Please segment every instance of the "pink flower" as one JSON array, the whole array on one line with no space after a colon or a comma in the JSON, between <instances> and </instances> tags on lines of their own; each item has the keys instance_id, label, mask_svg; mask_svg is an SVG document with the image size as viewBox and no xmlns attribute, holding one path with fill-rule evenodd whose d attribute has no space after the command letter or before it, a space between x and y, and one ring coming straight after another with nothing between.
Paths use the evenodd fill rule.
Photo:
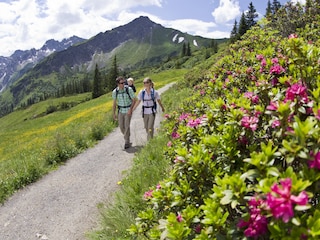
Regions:
<instances>
[{"instance_id":1,"label":"pink flower","mask_svg":"<svg viewBox=\"0 0 320 240\"><path fill-rule=\"evenodd\" d=\"M281 125L281 122L277 119L273 121L271 125L272 128L275 128Z\"/></svg>"},{"instance_id":2,"label":"pink flower","mask_svg":"<svg viewBox=\"0 0 320 240\"><path fill-rule=\"evenodd\" d=\"M201 90L200 93L200 95L203 95L201 96L205 95L205 91L203 90Z\"/></svg>"},{"instance_id":3,"label":"pink flower","mask_svg":"<svg viewBox=\"0 0 320 240\"><path fill-rule=\"evenodd\" d=\"M256 57L258 61L259 60L260 61L264 59L264 56L262 54L258 54Z\"/></svg>"},{"instance_id":4,"label":"pink flower","mask_svg":"<svg viewBox=\"0 0 320 240\"><path fill-rule=\"evenodd\" d=\"M179 133L175 132L174 133L173 131L171 135L173 139L177 139L181 137L180 136Z\"/></svg>"},{"instance_id":5,"label":"pink flower","mask_svg":"<svg viewBox=\"0 0 320 240\"><path fill-rule=\"evenodd\" d=\"M153 197L152 192L153 194L153 190L151 189L149 190L148 191L144 193L144 199L149 199Z\"/></svg>"},{"instance_id":6,"label":"pink flower","mask_svg":"<svg viewBox=\"0 0 320 240\"><path fill-rule=\"evenodd\" d=\"M286 92L286 96L284 102L290 101L294 101L296 97L304 103L308 103L309 100L308 99L307 88L300 83L295 83L288 88Z\"/></svg>"},{"instance_id":7,"label":"pink flower","mask_svg":"<svg viewBox=\"0 0 320 240\"><path fill-rule=\"evenodd\" d=\"M194 120L192 119L191 118L187 124L188 127L195 127L201 124L201 120L202 119L198 118Z\"/></svg>"},{"instance_id":8,"label":"pink flower","mask_svg":"<svg viewBox=\"0 0 320 240\"><path fill-rule=\"evenodd\" d=\"M271 62L274 64L278 64L279 62L278 58L272 58Z\"/></svg>"},{"instance_id":9,"label":"pink flower","mask_svg":"<svg viewBox=\"0 0 320 240\"><path fill-rule=\"evenodd\" d=\"M252 92L246 92L245 94L244 92L244 97L245 97L251 100L252 103L257 104L259 100L259 97Z\"/></svg>"},{"instance_id":10,"label":"pink flower","mask_svg":"<svg viewBox=\"0 0 320 240\"><path fill-rule=\"evenodd\" d=\"M254 116L252 117L248 116L244 116L241 121L241 124L243 127L251 129L253 131L255 131L256 130L258 126L257 124L259 121L259 119L258 118Z\"/></svg>"},{"instance_id":11,"label":"pink flower","mask_svg":"<svg viewBox=\"0 0 320 240\"><path fill-rule=\"evenodd\" d=\"M291 195L291 191L292 181L290 178L286 178L288 179L280 180L280 187L278 184L274 184L271 188L271 193L268 193L266 202L270 209L272 214L275 218L282 218L282 221L286 223L294 216L293 205L294 204L302 205L306 205L308 201L308 197L305 191L301 192L298 196Z\"/></svg>"},{"instance_id":12,"label":"pink flower","mask_svg":"<svg viewBox=\"0 0 320 240\"><path fill-rule=\"evenodd\" d=\"M182 113L179 118L179 121L182 121L188 118L189 116L190 115L186 113Z\"/></svg>"},{"instance_id":13,"label":"pink flower","mask_svg":"<svg viewBox=\"0 0 320 240\"><path fill-rule=\"evenodd\" d=\"M278 65L275 65L271 67L269 72L270 74L274 74L278 75L285 72L285 70L282 66L277 64Z\"/></svg>"},{"instance_id":14,"label":"pink flower","mask_svg":"<svg viewBox=\"0 0 320 240\"><path fill-rule=\"evenodd\" d=\"M311 154L312 158L313 156L313 160L310 160L308 163L310 168L316 168L320 170L320 151L318 151L315 155L312 151Z\"/></svg>"},{"instance_id":15,"label":"pink flower","mask_svg":"<svg viewBox=\"0 0 320 240\"><path fill-rule=\"evenodd\" d=\"M161 189L161 185L159 184L157 184L156 188L157 190Z\"/></svg>"},{"instance_id":16,"label":"pink flower","mask_svg":"<svg viewBox=\"0 0 320 240\"><path fill-rule=\"evenodd\" d=\"M279 105L278 102L275 102L271 101L269 106L267 106L267 110L269 110L276 111L277 110Z\"/></svg>"},{"instance_id":17,"label":"pink flower","mask_svg":"<svg viewBox=\"0 0 320 240\"><path fill-rule=\"evenodd\" d=\"M245 221L241 219L237 225L238 228L242 228L246 227L247 229L243 230L246 237L251 237L256 238L266 233L267 231L267 227L268 221L267 223L267 218L261 214L261 208L264 204L264 203L261 199L257 199L253 196L248 203L249 205L249 209L250 217L248 221Z\"/></svg>"},{"instance_id":18,"label":"pink flower","mask_svg":"<svg viewBox=\"0 0 320 240\"><path fill-rule=\"evenodd\" d=\"M171 147L172 146L172 142L170 140L167 144L168 147Z\"/></svg>"},{"instance_id":19,"label":"pink flower","mask_svg":"<svg viewBox=\"0 0 320 240\"><path fill-rule=\"evenodd\" d=\"M202 228L201 225L202 224L198 224L194 227L194 231L197 233L200 233Z\"/></svg>"},{"instance_id":20,"label":"pink flower","mask_svg":"<svg viewBox=\"0 0 320 240\"><path fill-rule=\"evenodd\" d=\"M290 39L297 38L298 38L298 35L296 34L290 34L288 38Z\"/></svg>"},{"instance_id":21,"label":"pink flower","mask_svg":"<svg viewBox=\"0 0 320 240\"><path fill-rule=\"evenodd\" d=\"M182 222L183 220L182 215L179 213L176 218L178 222Z\"/></svg>"}]
</instances>

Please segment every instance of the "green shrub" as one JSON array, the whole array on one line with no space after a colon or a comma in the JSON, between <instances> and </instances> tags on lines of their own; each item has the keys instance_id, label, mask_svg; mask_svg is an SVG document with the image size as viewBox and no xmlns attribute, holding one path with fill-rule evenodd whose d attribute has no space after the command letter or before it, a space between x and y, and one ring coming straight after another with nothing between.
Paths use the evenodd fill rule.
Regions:
<instances>
[{"instance_id":1,"label":"green shrub","mask_svg":"<svg viewBox=\"0 0 320 240\"><path fill-rule=\"evenodd\" d=\"M168 148L165 156L172 164L172 170L167 178L145 192L144 197L148 207L137 214L136 223L131 226L129 230L133 238L140 239L316 239L320 237L320 207L319 203L320 191L320 129L320 40L310 42L304 29L283 39L278 32L264 24L263 28L256 27L243 36L243 40L231 46L227 55L210 68L211 75L194 87L194 94L186 100L183 108L167 115L167 120L164 125L168 138Z\"/></svg>"}]
</instances>

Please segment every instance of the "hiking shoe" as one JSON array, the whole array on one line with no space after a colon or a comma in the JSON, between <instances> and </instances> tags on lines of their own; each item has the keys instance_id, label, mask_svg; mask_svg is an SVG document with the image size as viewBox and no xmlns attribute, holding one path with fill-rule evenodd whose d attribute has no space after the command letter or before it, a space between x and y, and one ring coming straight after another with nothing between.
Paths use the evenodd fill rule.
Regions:
<instances>
[{"instance_id":1,"label":"hiking shoe","mask_svg":"<svg viewBox=\"0 0 320 240\"><path fill-rule=\"evenodd\" d=\"M124 145L124 149L126 149L130 148L130 143L127 143Z\"/></svg>"}]
</instances>

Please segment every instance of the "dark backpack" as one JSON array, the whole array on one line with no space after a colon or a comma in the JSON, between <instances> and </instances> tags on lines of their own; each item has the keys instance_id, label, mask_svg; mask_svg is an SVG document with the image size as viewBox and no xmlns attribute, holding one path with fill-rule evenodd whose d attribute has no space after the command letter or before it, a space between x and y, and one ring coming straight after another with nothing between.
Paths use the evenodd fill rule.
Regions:
<instances>
[{"instance_id":1,"label":"dark backpack","mask_svg":"<svg viewBox=\"0 0 320 240\"><path fill-rule=\"evenodd\" d=\"M142 106L143 110L142 112L142 116L144 116L144 108L152 108L153 115L155 115L155 114L157 110L157 105L154 94L154 89L152 89L151 92L151 99L153 102L153 106L148 107L143 105ZM142 99L143 103L145 101L144 96L145 98L145 88L142 92Z\"/></svg>"}]
</instances>

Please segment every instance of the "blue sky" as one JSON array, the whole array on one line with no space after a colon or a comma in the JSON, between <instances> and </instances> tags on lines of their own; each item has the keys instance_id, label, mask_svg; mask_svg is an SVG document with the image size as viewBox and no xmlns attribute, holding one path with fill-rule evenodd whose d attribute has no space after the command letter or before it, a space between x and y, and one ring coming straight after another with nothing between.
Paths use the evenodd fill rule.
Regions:
<instances>
[{"instance_id":1,"label":"blue sky","mask_svg":"<svg viewBox=\"0 0 320 240\"><path fill-rule=\"evenodd\" d=\"M10 56L16 49L25 50L33 48L40 49L45 42L50 39L61 40L75 35L84 38L89 38L97 34L128 23L139 16L148 16L151 20L164 26L172 28L195 35L211 38L220 38L229 37L232 28L234 24L235 18L238 21L242 13L247 10L251 1L261 17L264 15L267 5L267 0L161 0L77 0L73 1L57 0L0 0L0 56ZM280 0L280 4L285 4L288 0ZM294 2L298 1L304 3L306 0L290 0Z\"/></svg>"}]
</instances>

